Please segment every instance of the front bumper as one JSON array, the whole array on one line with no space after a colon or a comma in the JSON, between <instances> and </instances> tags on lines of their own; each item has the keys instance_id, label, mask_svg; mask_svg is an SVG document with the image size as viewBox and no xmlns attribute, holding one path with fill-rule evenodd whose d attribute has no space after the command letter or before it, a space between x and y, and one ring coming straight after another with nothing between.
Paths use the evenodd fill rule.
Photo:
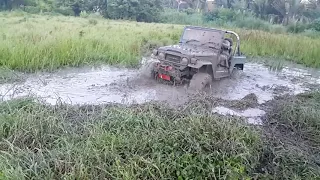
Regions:
<instances>
[{"instance_id":1,"label":"front bumper","mask_svg":"<svg viewBox=\"0 0 320 180\"><path fill-rule=\"evenodd\" d=\"M168 81L171 81L177 83L181 83L182 81L182 75L181 71L173 66L167 65L160 63L156 63L153 68L153 69L155 73L155 77L158 78Z\"/></svg>"}]
</instances>

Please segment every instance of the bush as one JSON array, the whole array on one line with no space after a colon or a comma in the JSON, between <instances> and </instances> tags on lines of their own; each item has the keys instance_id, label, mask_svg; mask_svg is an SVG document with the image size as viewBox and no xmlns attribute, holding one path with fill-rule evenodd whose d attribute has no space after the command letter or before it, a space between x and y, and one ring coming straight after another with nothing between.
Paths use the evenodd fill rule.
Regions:
<instances>
[{"instance_id":1,"label":"bush","mask_svg":"<svg viewBox=\"0 0 320 180\"><path fill-rule=\"evenodd\" d=\"M74 16L75 14L73 10L71 9L73 8L67 7L61 7L59 8L54 10L54 12L67 16Z\"/></svg>"},{"instance_id":2,"label":"bush","mask_svg":"<svg viewBox=\"0 0 320 180\"><path fill-rule=\"evenodd\" d=\"M251 17L243 17L245 18L238 19L235 23L237 27L241 28L245 28L259 30L270 31L272 25L267 22L257 18Z\"/></svg>"},{"instance_id":3,"label":"bush","mask_svg":"<svg viewBox=\"0 0 320 180\"><path fill-rule=\"evenodd\" d=\"M284 26L280 24L274 24L272 25L271 26L270 32L271 31L273 33L281 34L286 32L287 31L285 26Z\"/></svg>"},{"instance_id":4,"label":"bush","mask_svg":"<svg viewBox=\"0 0 320 180\"><path fill-rule=\"evenodd\" d=\"M24 9L25 12L33 14L37 14L41 12L41 9L39 7L29 6L25 6Z\"/></svg>"},{"instance_id":5,"label":"bush","mask_svg":"<svg viewBox=\"0 0 320 180\"><path fill-rule=\"evenodd\" d=\"M310 24L310 26L311 28L317 31L320 31L320 18L319 18L315 20Z\"/></svg>"},{"instance_id":6,"label":"bush","mask_svg":"<svg viewBox=\"0 0 320 180\"><path fill-rule=\"evenodd\" d=\"M98 19L102 19L103 17L101 14L96 12L97 13L92 13L88 15L88 18Z\"/></svg>"},{"instance_id":7,"label":"bush","mask_svg":"<svg viewBox=\"0 0 320 180\"><path fill-rule=\"evenodd\" d=\"M313 38L320 38L320 32L313 29L309 29L305 30L302 34L302 35Z\"/></svg>"},{"instance_id":8,"label":"bush","mask_svg":"<svg viewBox=\"0 0 320 180\"><path fill-rule=\"evenodd\" d=\"M80 17L85 18L89 17L89 13L88 13L85 11L81 11L80 16Z\"/></svg>"},{"instance_id":9,"label":"bush","mask_svg":"<svg viewBox=\"0 0 320 180\"><path fill-rule=\"evenodd\" d=\"M164 12L160 14L159 19L159 21L163 23L178 24L185 24L200 25L204 24L203 19L201 14L197 13L188 14L187 12L179 12L175 10L165 10Z\"/></svg>"},{"instance_id":10,"label":"bush","mask_svg":"<svg viewBox=\"0 0 320 180\"><path fill-rule=\"evenodd\" d=\"M94 25L95 25L99 22L95 19L90 19L89 22L89 24Z\"/></svg>"},{"instance_id":11,"label":"bush","mask_svg":"<svg viewBox=\"0 0 320 180\"><path fill-rule=\"evenodd\" d=\"M191 15L197 12L196 11L196 10L189 8L183 11L185 12L189 15Z\"/></svg>"},{"instance_id":12,"label":"bush","mask_svg":"<svg viewBox=\"0 0 320 180\"><path fill-rule=\"evenodd\" d=\"M162 5L159 1L153 0L148 0L130 1L114 0L110 0L108 1L107 12L106 17L113 19L130 19L135 20L139 22L156 22L160 19L158 19Z\"/></svg>"},{"instance_id":13,"label":"bush","mask_svg":"<svg viewBox=\"0 0 320 180\"><path fill-rule=\"evenodd\" d=\"M293 33L301 33L305 31L308 27L307 25L299 22L294 22L290 23L287 27L287 31Z\"/></svg>"},{"instance_id":14,"label":"bush","mask_svg":"<svg viewBox=\"0 0 320 180\"><path fill-rule=\"evenodd\" d=\"M220 8L213 11L205 13L204 16L205 21L209 22L212 21L232 21L236 20L237 16L237 13L234 11L230 9L222 8Z\"/></svg>"}]
</instances>

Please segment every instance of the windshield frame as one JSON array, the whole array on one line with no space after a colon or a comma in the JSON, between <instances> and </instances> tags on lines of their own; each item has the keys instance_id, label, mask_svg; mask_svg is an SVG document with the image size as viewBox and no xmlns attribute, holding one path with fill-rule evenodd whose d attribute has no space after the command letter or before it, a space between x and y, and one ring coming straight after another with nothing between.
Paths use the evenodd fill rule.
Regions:
<instances>
[{"instance_id":1,"label":"windshield frame","mask_svg":"<svg viewBox=\"0 0 320 180\"><path fill-rule=\"evenodd\" d=\"M180 38L180 43L182 43L184 44L192 38L188 39L184 39L185 34L188 28L189 29L194 30L198 30L200 32L206 31L209 32L214 32L218 33L218 37L213 40L214 41L206 41L206 42L202 41L197 42L192 44L204 46L208 47L212 47L217 49L221 48L223 40L224 40L224 36L227 31L215 29L213 28L208 28L193 26L186 26L184 29L182 34ZM216 44L214 45L210 44L212 43L207 43L209 42L213 42ZM219 38L220 35L221 38ZM205 44L205 45L202 44L206 43ZM197 40L199 39L194 39Z\"/></svg>"}]
</instances>

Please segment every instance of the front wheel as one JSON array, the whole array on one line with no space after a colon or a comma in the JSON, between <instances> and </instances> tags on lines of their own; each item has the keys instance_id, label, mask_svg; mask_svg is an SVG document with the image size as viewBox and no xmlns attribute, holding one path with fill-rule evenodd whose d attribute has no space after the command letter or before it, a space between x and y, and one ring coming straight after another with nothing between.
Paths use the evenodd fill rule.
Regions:
<instances>
[{"instance_id":1,"label":"front wheel","mask_svg":"<svg viewBox=\"0 0 320 180\"><path fill-rule=\"evenodd\" d=\"M212 81L212 76L206 73L196 73L198 74L194 74L191 80L189 85L189 89L196 91L201 91L205 89L206 87L210 86L210 85Z\"/></svg>"},{"instance_id":2,"label":"front wheel","mask_svg":"<svg viewBox=\"0 0 320 180\"><path fill-rule=\"evenodd\" d=\"M145 77L154 79L155 78L155 74L156 74L154 70L154 66L159 62L153 61L149 61L145 63L140 70L141 74Z\"/></svg>"}]
</instances>

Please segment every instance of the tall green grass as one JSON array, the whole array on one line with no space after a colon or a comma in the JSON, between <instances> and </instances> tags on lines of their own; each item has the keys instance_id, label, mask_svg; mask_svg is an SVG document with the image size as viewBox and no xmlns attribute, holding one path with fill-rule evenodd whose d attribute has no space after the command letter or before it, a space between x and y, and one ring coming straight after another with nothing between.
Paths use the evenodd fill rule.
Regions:
<instances>
[{"instance_id":1,"label":"tall green grass","mask_svg":"<svg viewBox=\"0 0 320 180\"><path fill-rule=\"evenodd\" d=\"M181 29L175 28L170 25L146 24L141 23L108 21L109 20L59 17L42 17L36 16L34 17L2 17L0 21L2 21L2 27L0 31L1 36L0 51L0 65L9 67L13 69L25 70L29 71L46 69L51 70L67 65L76 66L87 63L102 62L112 64L137 65L142 55L142 51L155 46L173 43L173 40L178 41L178 34Z\"/></svg>"},{"instance_id":2,"label":"tall green grass","mask_svg":"<svg viewBox=\"0 0 320 180\"><path fill-rule=\"evenodd\" d=\"M74 106L64 105L48 106L34 102L28 99L21 99L0 103L0 179L207 179L316 179L320 177L320 167L316 163L319 150L319 114L317 110L319 105L319 92L304 100L306 106L299 108L298 103L288 105L296 107L299 113L293 114L285 102L273 102L280 105L270 110L266 119L264 131L259 128L245 124L243 120L239 118L221 116L211 113L213 104L210 98L195 99L178 108L172 109L165 104L156 104L148 103L143 105L123 106L108 105L90 106ZM289 127L285 133L277 126L273 126L277 118L281 118L278 125ZM293 137L300 137L308 139L297 141ZM302 110L309 107L308 111Z\"/></svg>"},{"instance_id":3,"label":"tall green grass","mask_svg":"<svg viewBox=\"0 0 320 180\"><path fill-rule=\"evenodd\" d=\"M140 23L124 21L114 21L97 18L81 18L57 16L44 16L30 15L18 16L2 13L0 16L1 27L0 32L0 65L15 69L26 71L45 70L52 70L64 66L77 66L83 64L101 62L112 64L119 64L131 66L136 66L144 53L157 46L166 45L178 42L183 26L179 25L149 23ZM283 58L307 65L313 67L320 67L320 52L319 48L320 42L318 38L311 38L298 35L276 34L260 31L237 29L232 29L240 34L242 42L242 51L249 56L271 56L277 58Z\"/></svg>"},{"instance_id":4,"label":"tall green grass","mask_svg":"<svg viewBox=\"0 0 320 180\"><path fill-rule=\"evenodd\" d=\"M253 176L254 168L258 162L260 141L257 131L241 123L241 119L221 118L217 116L184 114L158 105L148 105L133 107L118 107L90 106L82 107L62 106L48 107L25 100L18 100L0 104L0 176L12 179L121 179L157 179L214 178L241 179Z\"/></svg>"},{"instance_id":5,"label":"tall green grass","mask_svg":"<svg viewBox=\"0 0 320 180\"><path fill-rule=\"evenodd\" d=\"M252 56L272 57L277 58L283 58L297 63L306 65L310 67L320 67L320 59L318 58L320 54L320 49L316 47L320 46L320 39L316 38L312 38L301 35L285 34L275 34L267 32L252 30L248 31L244 30L239 30L237 31L242 39L242 51L246 53L247 55Z\"/></svg>"}]
</instances>

